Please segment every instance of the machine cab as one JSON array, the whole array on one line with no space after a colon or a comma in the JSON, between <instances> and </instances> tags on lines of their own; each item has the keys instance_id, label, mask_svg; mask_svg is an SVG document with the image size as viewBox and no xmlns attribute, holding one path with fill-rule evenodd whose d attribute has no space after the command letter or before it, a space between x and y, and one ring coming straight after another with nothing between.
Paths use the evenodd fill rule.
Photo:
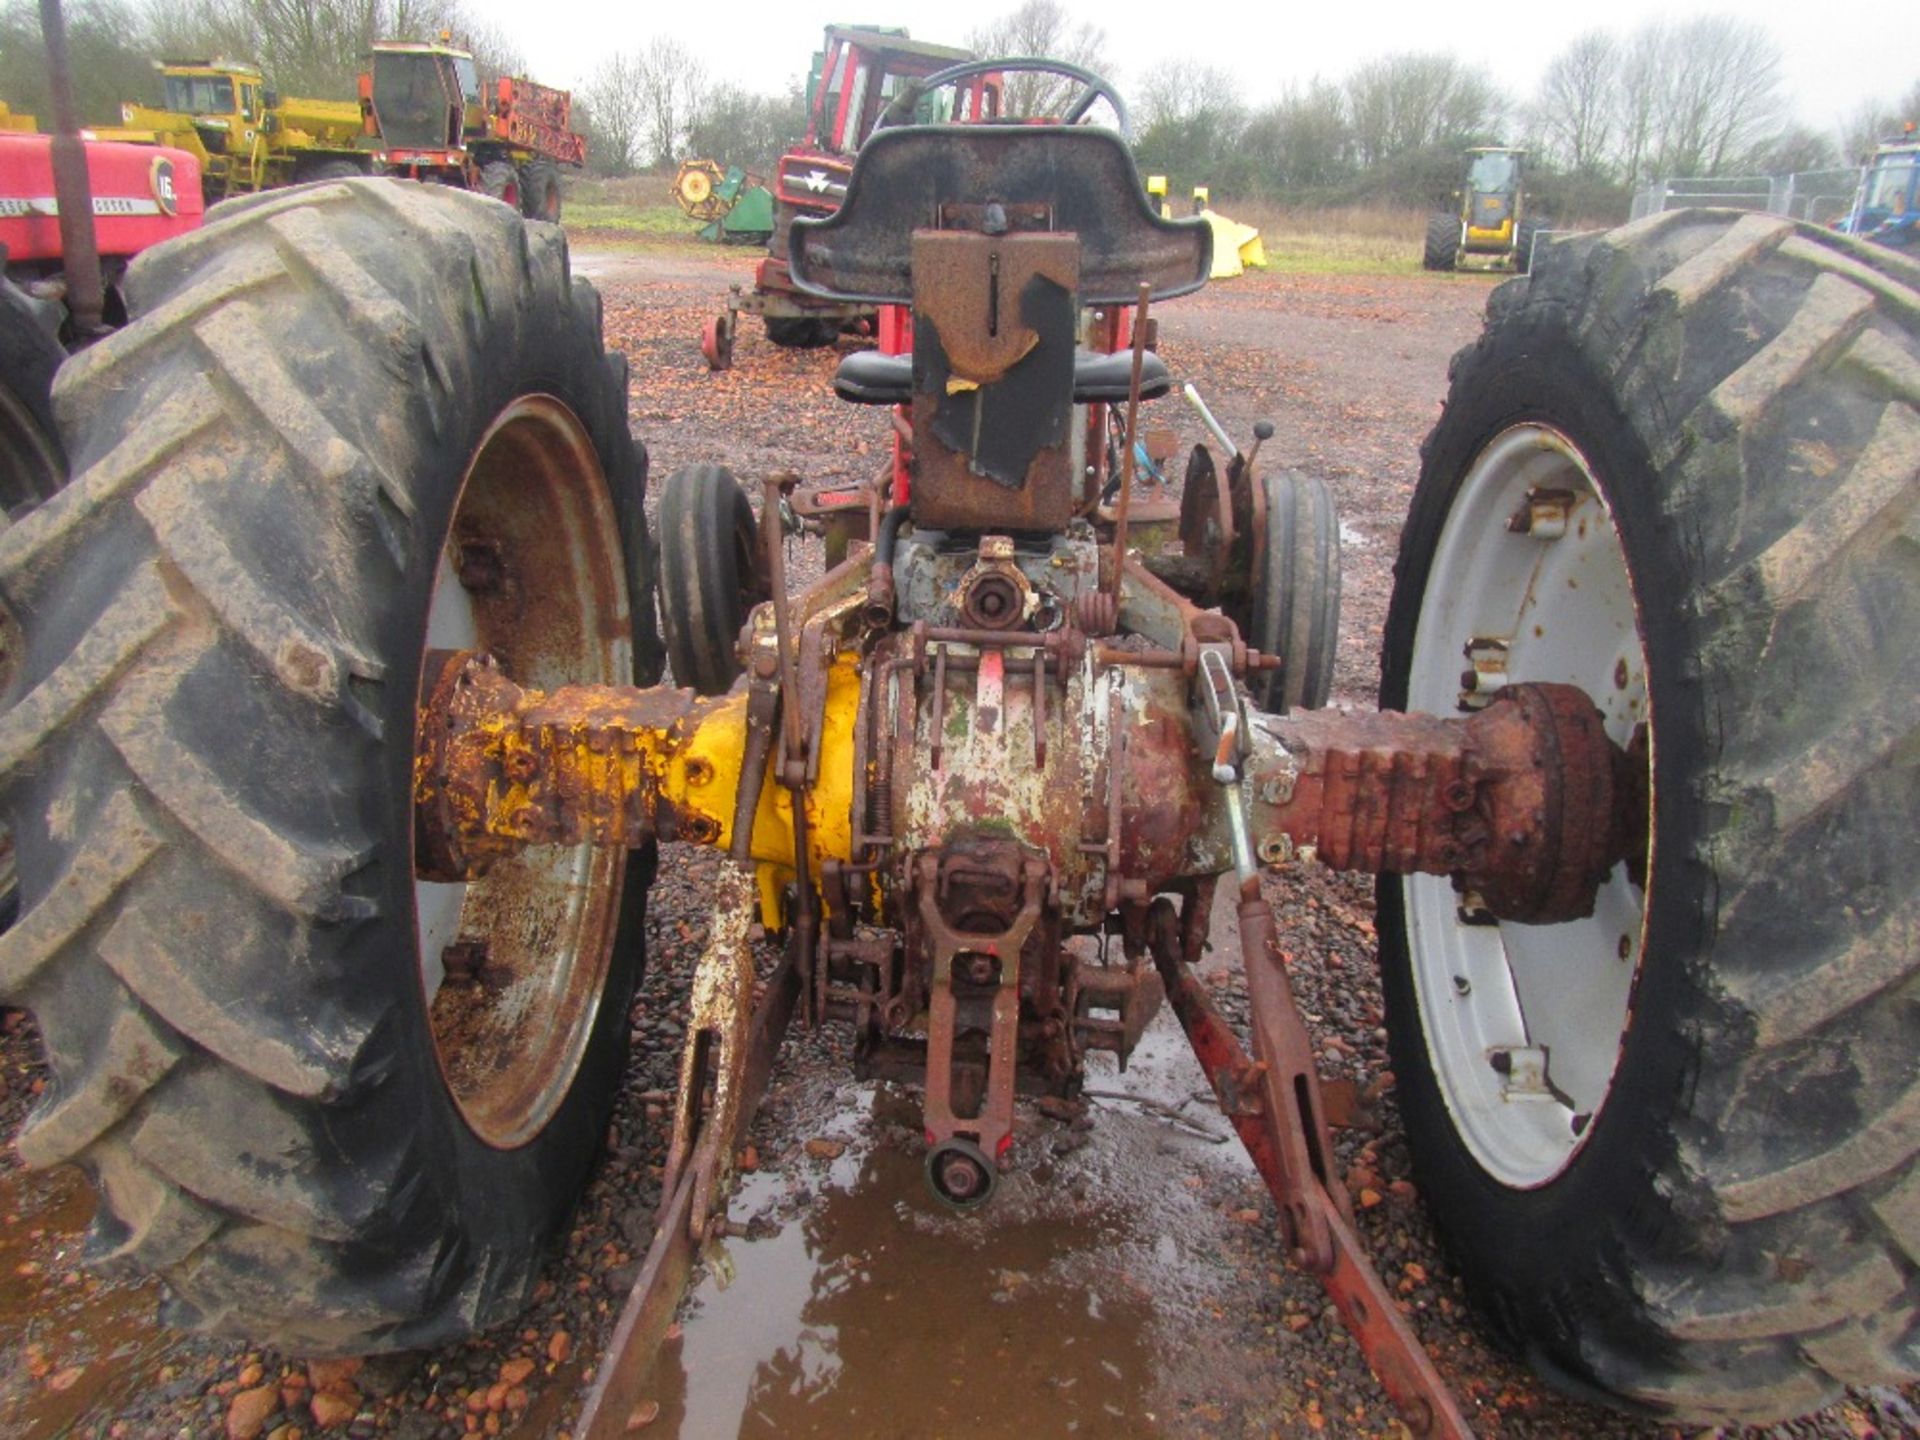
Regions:
<instances>
[{"instance_id":1,"label":"machine cab","mask_svg":"<svg viewBox=\"0 0 1920 1440\"><path fill-rule=\"evenodd\" d=\"M260 71L254 66L222 59L166 61L161 66L164 111L188 118L210 155L234 151L244 155L258 130L262 129L267 111L265 85ZM144 107L122 106L125 123L139 123L134 111Z\"/></svg>"},{"instance_id":2,"label":"machine cab","mask_svg":"<svg viewBox=\"0 0 1920 1440\"><path fill-rule=\"evenodd\" d=\"M1840 228L1847 232L1891 246L1912 249L1920 239L1920 230L1916 230L1916 214L1920 206L1920 146L1913 123L1909 122L1903 137L1880 145L1864 170L1852 211Z\"/></svg>"},{"instance_id":3,"label":"machine cab","mask_svg":"<svg viewBox=\"0 0 1920 1440\"><path fill-rule=\"evenodd\" d=\"M472 54L443 43L386 42L375 46L368 103L378 132L395 151L440 151L461 149L468 132L485 126L485 108Z\"/></svg>"}]
</instances>

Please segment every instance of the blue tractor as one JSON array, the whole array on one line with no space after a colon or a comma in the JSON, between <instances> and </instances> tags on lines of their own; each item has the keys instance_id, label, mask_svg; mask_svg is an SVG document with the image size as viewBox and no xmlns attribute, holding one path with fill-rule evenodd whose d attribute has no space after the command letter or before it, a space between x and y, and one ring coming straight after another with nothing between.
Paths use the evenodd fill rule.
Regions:
<instances>
[{"instance_id":1,"label":"blue tractor","mask_svg":"<svg viewBox=\"0 0 1920 1440\"><path fill-rule=\"evenodd\" d=\"M1838 229L1903 251L1920 248L1920 231L1915 228L1920 199L1915 190L1920 183L1920 137L1916 137L1914 122L1908 122L1902 136L1879 145L1863 170L1862 179L1851 210Z\"/></svg>"}]
</instances>

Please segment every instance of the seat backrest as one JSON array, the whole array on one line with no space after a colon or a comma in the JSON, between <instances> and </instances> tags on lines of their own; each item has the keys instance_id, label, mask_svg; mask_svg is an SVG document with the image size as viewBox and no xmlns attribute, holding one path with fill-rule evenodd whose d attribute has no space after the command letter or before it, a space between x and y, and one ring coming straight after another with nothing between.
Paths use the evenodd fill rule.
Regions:
<instances>
[{"instance_id":1,"label":"seat backrest","mask_svg":"<svg viewBox=\"0 0 1920 1440\"><path fill-rule=\"evenodd\" d=\"M792 279L804 291L839 300L881 304L912 303L913 232L928 229L1010 233L1071 232L1079 243L1079 297L1082 304L1131 304L1144 282L1157 300L1192 292L1205 284L1211 267L1212 230L1203 219L1164 220L1151 209L1131 154L1117 133L1090 126L1026 125L908 126L877 132L861 150L840 209L826 219L796 219L789 238Z\"/></svg>"}]
</instances>

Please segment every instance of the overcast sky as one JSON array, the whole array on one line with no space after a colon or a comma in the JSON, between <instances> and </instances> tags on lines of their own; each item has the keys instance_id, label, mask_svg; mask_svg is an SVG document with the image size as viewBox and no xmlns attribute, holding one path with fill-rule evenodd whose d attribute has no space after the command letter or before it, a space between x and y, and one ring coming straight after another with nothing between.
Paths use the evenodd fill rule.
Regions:
<instances>
[{"instance_id":1,"label":"overcast sky","mask_svg":"<svg viewBox=\"0 0 1920 1440\"><path fill-rule=\"evenodd\" d=\"M1093 16L1106 31L1122 94L1134 95L1155 65L1185 56L1224 69L1238 78L1244 99L1256 105L1315 75L1337 80L1362 60L1397 51L1447 50L1484 69L1518 100L1530 98L1538 72L1577 34L1601 26L1622 34L1651 19L1726 12L1764 25L1782 49L1784 88L1802 122L1832 131L1866 99L1890 102L1920 78L1920 6L1906 0L1745 0L1720 5L1697 0L1635 0L1473 4L1379 0L1359 4L1310 0L1182 6L1162 0L1105 0L1098 6L1068 3L1075 13ZM989 0L984 9L938 0L837 0L822 9L788 0L710 0L706 3L635 3L625 0L471 0L473 7L519 45L535 78L564 86L579 86L610 50L641 48L655 33L674 33L704 58L711 74L757 91L776 91L802 73L827 21L908 27L915 38L960 46L975 23L1014 8Z\"/></svg>"}]
</instances>

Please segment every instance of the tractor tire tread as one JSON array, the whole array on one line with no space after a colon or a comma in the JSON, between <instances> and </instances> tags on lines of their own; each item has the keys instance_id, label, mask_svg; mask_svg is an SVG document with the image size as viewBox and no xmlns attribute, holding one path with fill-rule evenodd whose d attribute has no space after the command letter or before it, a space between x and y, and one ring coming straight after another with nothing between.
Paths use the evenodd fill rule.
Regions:
<instances>
[{"instance_id":1,"label":"tractor tire tread","mask_svg":"<svg viewBox=\"0 0 1920 1440\"><path fill-rule=\"evenodd\" d=\"M1617 418L1664 477L1657 503L1694 589L1682 606L1691 693L1667 700L1711 716L1706 777L1683 803L1718 817L1712 838L1695 837L1685 864L1710 880L1704 944L1683 1025L1694 1052L1656 1188L1661 1216L1611 1216L1609 1245L1649 1333L1635 1338L1624 1322L1582 1338L1578 1360L1538 1356L1577 1384L1697 1420L1772 1422L1819 1406L1846 1384L1902 1382L1920 1376L1920 1202L1912 1162L1920 1143L1920 1095L1907 1016L1920 994L1920 917L1909 886L1920 857L1910 819L1920 801L1920 730L1911 698L1920 691L1920 650L1896 640L1920 630L1920 424L1905 377L1920 376L1920 270L1843 236L1771 217L1681 212L1554 244L1533 276L1501 287L1482 340L1455 356L1452 373L1470 388L1510 328L1514 345L1566 336L1595 374L1636 377L1617 397ZM1498 1293L1494 1312L1524 1346L1541 1313Z\"/></svg>"},{"instance_id":2,"label":"tractor tire tread","mask_svg":"<svg viewBox=\"0 0 1920 1440\"><path fill-rule=\"evenodd\" d=\"M44 817L23 844L23 915L0 940L0 998L35 1011L48 1055L49 1088L18 1141L30 1163L78 1162L100 1190L89 1255L163 1276L178 1319L307 1354L356 1353L434 1343L511 1314L533 1285L538 1241L477 1256L415 1217L432 1179L402 1125L342 1153L340 1107L396 1109L406 1039L390 1008L396 985L369 973L346 995L316 976L356 930L386 911L368 807L312 805L325 790L287 777L365 771L386 700L377 591L426 563L414 530L408 447L439 431L431 397L459 393L473 349L466 300L481 300L510 340L529 329L539 308L580 310L559 237L527 242L520 218L457 190L366 179L247 198L182 243L144 252L129 277L137 324L86 352L56 386L55 402L74 453L75 483L0 537L0 597L26 625L23 697L0 721L0 790L12 814ZM273 527L270 509L208 525L216 494L175 460L189 441L222 446L258 491L299 497L300 528ZM274 749L276 763L240 762L206 740L220 706ZM594 402L629 446L622 375L594 342ZM325 387L305 386L287 366L290 337L338 352ZM221 536L298 551L307 565L277 565L268 583ZM311 223L319 209L358 228L359 249L325 245ZM636 627L636 669L645 681L660 668L649 614ZM387 256L383 282L352 256ZM221 944L194 939L217 922Z\"/></svg>"}]
</instances>

